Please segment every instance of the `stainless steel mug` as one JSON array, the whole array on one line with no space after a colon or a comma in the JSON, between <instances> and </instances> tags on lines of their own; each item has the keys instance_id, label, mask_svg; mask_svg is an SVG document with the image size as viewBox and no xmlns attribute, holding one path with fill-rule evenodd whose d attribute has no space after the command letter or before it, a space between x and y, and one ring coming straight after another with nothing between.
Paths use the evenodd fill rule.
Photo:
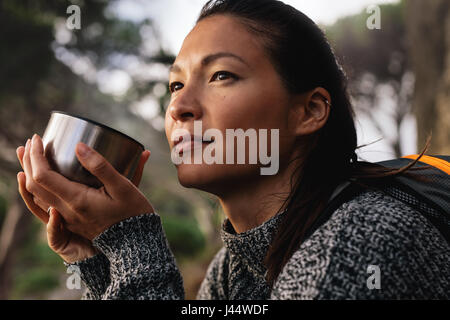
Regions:
<instances>
[{"instance_id":1,"label":"stainless steel mug","mask_svg":"<svg viewBox=\"0 0 450 320\"><path fill-rule=\"evenodd\" d=\"M59 111L53 111L43 137L44 153L52 169L58 172L67 178L71 180L97 188L103 185L100 181L83 167L78 160L75 153L75 148L78 142L82 142L94 149L99 153L120 173L131 180L134 176L139 161L144 150L144 146L132 138L118 131L100 123L78 116Z\"/></svg>"}]
</instances>

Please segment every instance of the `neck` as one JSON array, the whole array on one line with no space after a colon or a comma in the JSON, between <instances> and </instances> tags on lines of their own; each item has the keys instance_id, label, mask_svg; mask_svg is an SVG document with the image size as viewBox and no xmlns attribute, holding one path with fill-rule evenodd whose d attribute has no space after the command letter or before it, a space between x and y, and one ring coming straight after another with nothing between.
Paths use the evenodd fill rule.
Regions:
<instances>
[{"instance_id":1,"label":"neck","mask_svg":"<svg viewBox=\"0 0 450 320\"><path fill-rule=\"evenodd\" d=\"M294 166L289 166L290 168L278 172L278 174L271 176L257 176L248 183L240 183L238 188L234 187L225 194L220 195L219 199L225 214L237 233L241 233L256 227L260 225L285 209L283 205L291 190L290 182Z\"/></svg>"}]
</instances>

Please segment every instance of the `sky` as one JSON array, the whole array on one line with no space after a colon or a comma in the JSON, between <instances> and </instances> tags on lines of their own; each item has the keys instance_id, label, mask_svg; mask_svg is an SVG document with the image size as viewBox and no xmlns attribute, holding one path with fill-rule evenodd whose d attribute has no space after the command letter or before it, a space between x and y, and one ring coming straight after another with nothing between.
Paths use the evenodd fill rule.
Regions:
<instances>
[{"instance_id":1,"label":"sky","mask_svg":"<svg viewBox=\"0 0 450 320\"><path fill-rule=\"evenodd\" d=\"M151 18L157 31L161 38L163 48L176 55L179 51L186 36L193 27L200 11L207 0L121 0L110 10L121 18L136 21ZM359 13L373 5L399 2L397 0L291 0L283 0L288 4L303 12L318 24L332 24L341 17ZM358 151L360 158L369 161L380 161L394 158L387 141L364 116L358 115L356 121L356 125L358 133L358 145L364 145L380 139L382 140ZM408 118L403 124L401 130L408 139L401 142L404 153L409 154L416 153L416 127L414 118ZM383 124L386 133L395 136L394 126L385 120ZM107 74L108 82L114 84L113 77ZM151 108L145 105L145 110L155 109L156 105ZM159 126L164 125L160 122Z\"/></svg>"},{"instance_id":2,"label":"sky","mask_svg":"<svg viewBox=\"0 0 450 320\"><path fill-rule=\"evenodd\" d=\"M150 17L154 20L161 36L165 48L176 54L179 50L185 37L193 27L202 7L206 2L206 0L123 0L118 2L114 10L119 16L125 19L135 20L141 20ZM332 24L339 18L348 15L355 14L367 9L370 5L388 3L398 2L398 0L284 0L283 2L292 6L304 13L317 23L324 24Z\"/></svg>"}]
</instances>

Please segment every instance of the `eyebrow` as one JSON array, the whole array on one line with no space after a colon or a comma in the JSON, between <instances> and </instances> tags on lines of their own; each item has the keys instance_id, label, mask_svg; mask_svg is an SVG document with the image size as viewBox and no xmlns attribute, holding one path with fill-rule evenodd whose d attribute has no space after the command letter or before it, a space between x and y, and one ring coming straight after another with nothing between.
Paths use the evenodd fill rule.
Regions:
<instances>
[{"instance_id":1,"label":"eyebrow","mask_svg":"<svg viewBox=\"0 0 450 320\"><path fill-rule=\"evenodd\" d=\"M209 64L218 59L227 57L229 58L233 58L245 64L249 67L251 67L249 65L244 59L237 55L229 52L220 52L212 54L211 54L204 57L201 61L201 67L205 67ZM177 73L181 72L181 68L178 65L174 64L169 67L169 73Z\"/></svg>"}]
</instances>

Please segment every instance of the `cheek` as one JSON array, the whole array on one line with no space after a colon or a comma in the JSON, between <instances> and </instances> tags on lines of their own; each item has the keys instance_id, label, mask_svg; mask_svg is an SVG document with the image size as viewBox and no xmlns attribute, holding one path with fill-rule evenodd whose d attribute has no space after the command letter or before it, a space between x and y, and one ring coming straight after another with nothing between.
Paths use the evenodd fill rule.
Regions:
<instances>
[{"instance_id":1,"label":"cheek","mask_svg":"<svg viewBox=\"0 0 450 320\"><path fill-rule=\"evenodd\" d=\"M235 94L228 93L217 97L206 105L211 106L209 111L212 127L220 129L228 129L238 128L247 129L252 128L256 129L263 128L276 128L281 130L287 126L286 104L283 98L279 98L279 94L271 92L264 93L264 90L258 90L250 88L244 88Z\"/></svg>"},{"instance_id":2,"label":"cheek","mask_svg":"<svg viewBox=\"0 0 450 320\"><path fill-rule=\"evenodd\" d=\"M174 122L172 118L170 116L168 111L167 109L165 116L165 131L166 137L168 141L169 142L170 142L170 138L172 133L173 123Z\"/></svg>"}]
</instances>

